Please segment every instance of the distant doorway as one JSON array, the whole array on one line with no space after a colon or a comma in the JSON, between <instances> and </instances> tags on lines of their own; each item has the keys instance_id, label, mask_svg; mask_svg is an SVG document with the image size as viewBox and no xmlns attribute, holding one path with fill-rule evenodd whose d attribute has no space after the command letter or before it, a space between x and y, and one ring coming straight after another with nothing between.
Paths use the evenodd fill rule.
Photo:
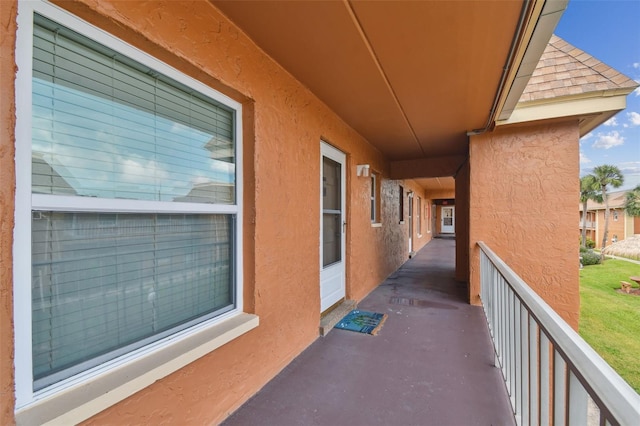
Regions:
<instances>
[{"instance_id":1,"label":"distant doorway","mask_svg":"<svg viewBox=\"0 0 640 426\"><path fill-rule=\"evenodd\" d=\"M455 232L455 206L443 206L441 213L441 233L446 234L450 234Z\"/></svg>"}]
</instances>

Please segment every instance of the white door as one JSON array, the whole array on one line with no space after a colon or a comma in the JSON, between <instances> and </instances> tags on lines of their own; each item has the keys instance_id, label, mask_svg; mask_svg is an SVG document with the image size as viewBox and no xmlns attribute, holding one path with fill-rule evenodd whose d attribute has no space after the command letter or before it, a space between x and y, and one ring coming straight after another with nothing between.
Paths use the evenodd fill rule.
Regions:
<instances>
[{"instance_id":1,"label":"white door","mask_svg":"<svg viewBox=\"0 0 640 426\"><path fill-rule=\"evenodd\" d=\"M321 146L321 155L320 208L321 212L320 225L320 281L321 313L345 297L345 205L345 154L322 141Z\"/></svg>"},{"instance_id":2,"label":"white door","mask_svg":"<svg viewBox=\"0 0 640 426\"><path fill-rule=\"evenodd\" d=\"M441 221L441 233L455 233L455 207L451 206L447 207L442 207L442 213L441 211L442 216Z\"/></svg>"}]
</instances>

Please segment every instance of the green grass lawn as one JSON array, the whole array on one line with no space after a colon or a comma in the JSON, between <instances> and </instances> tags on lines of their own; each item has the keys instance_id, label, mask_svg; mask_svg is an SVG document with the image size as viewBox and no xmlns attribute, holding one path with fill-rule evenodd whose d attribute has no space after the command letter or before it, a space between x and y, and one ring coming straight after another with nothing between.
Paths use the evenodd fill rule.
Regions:
<instances>
[{"instance_id":1,"label":"green grass lawn","mask_svg":"<svg viewBox=\"0 0 640 426\"><path fill-rule=\"evenodd\" d=\"M622 260L609 259L602 265L585 266L580 272L581 313L579 327L579 333L636 391L640 394L640 296L621 294L615 291L620 288L620 280L632 283L636 287L635 283L629 280L629 276L640 276L640 265Z\"/></svg>"}]
</instances>

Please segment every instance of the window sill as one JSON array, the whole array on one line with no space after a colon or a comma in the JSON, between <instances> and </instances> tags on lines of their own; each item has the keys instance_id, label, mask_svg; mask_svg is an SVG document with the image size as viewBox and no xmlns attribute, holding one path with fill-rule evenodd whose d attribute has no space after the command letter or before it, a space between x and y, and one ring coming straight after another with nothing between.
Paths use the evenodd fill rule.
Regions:
<instances>
[{"instance_id":1,"label":"window sill","mask_svg":"<svg viewBox=\"0 0 640 426\"><path fill-rule=\"evenodd\" d=\"M378 223L371 223L371 227L374 228L378 228L382 227L382 223L376 222Z\"/></svg>"},{"instance_id":2,"label":"window sill","mask_svg":"<svg viewBox=\"0 0 640 426\"><path fill-rule=\"evenodd\" d=\"M99 374L89 379L36 401L16 411L16 423L21 424L76 424L123 400L194 361L259 326L259 317L253 314L239 313L210 326L194 332L184 337Z\"/></svg>"}]
</instances>

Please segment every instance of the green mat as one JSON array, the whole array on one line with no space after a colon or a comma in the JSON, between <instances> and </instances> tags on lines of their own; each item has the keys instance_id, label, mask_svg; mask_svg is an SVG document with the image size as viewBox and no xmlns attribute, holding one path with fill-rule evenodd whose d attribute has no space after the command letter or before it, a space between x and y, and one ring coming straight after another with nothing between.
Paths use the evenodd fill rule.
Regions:
<instances>
[{"instance_id":1,"label":"green mat","mask_svg":"<svg viewBox=\"0 0 640 426\"><path fill-rule=\"evenodd\" d=\"M376 335L384 323L387 317L386 314L357 310L353 310L343 318L335 327L335 328L373 335Z\"/></svg>"}]
</instances>

